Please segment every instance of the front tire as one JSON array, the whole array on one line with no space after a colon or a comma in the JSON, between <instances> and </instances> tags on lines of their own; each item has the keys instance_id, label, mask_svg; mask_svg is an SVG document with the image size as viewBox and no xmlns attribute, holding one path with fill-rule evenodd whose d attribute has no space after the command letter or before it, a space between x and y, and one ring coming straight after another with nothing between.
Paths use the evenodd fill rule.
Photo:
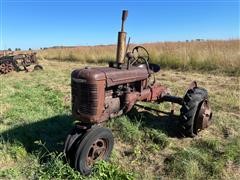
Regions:
<instances>
[{"instance_id":1,"label":"front tire","mask_svg":"<svg viewBox=\"0 0 240 180\"><path fill-rule=\"evenodd\" d=\"M79 143L77 149L75 156L75 169L76 169L81 172L80 173L84 175L88 175L92 172L92 168L95 162L99 160L108 160L112 151L114 143L114 139L111 130L101 127L97 126L92 128L87 132Z\"/></svg>"},{"instance_id":2,"label":"front tire","mask_svg":"<svg viewBox=\"0 0 240 180\"><path fill-rule=\"evenodd\" d=\"M75 155L78 143L81 139L83 135L85 132L86 131L80 128L76 125L68 134L64 143L64 152L67 162L71 165L69 166L74 167L75 159Z\"/></svg>"}]
</instances>

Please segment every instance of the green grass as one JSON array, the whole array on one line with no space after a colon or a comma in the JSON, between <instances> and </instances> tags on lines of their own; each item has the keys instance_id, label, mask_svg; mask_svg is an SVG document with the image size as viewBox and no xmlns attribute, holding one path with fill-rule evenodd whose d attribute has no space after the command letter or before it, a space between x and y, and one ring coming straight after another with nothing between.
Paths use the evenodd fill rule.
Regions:
<instances>
[{"instance_id":1,"label":"green grass","mask_svg":"<svg viewBox=\"0 0 240 180\"><path fill-rule=\"evenodd\" d=\"M180 149L174 154L166 160L166 171L169 172L172 177L178 176L183 179L221 179L223 173L226 173L227 166L231 163L239 167L240 141L238 137L237 138L233 138L226 142L221 143L220 141L215 139L211 139L201 140L193 143L192 146L184 149ZM228 174L230 179L235 179L236 174Z\"/></svg>"},{"instance_id":2,"label":"green grass","mask_svg":"<svg viewBox=\"0 0 240 180\"><path fill-rule=\"evenodd\" d=\"M14 72L4 76L0 76L0 102L0 134L0 179L126 179L240 179L240 159L240 145L239 83L239 77L226 76L221 74L211 75L207 73L202 73L167 70L163 69L156 77L157 81L167 86L172 90L172 94L183 95L187 86L193 79L198 81L199 85L206 87L209 91L214 123L207 129L203 131L194 139L188 138L180 139L175 136L176 120L162 114L158 114L138 109L134 109L128 114L110 121L105 125L113 131L115 139L114 149L109 162L99 162L94 168L94 173L89 177L84 177L70 167L66 162L62 152L64 140L68 132L73 126L74 120L71 116L70 97L70 74L73 69L81 66L76 62L41 61L45 69L41 72L19 73ZM170 110L170 105L167 103L159 105L147 104L161 110ZM180 107L176 107L177 114Z\"/></svg>"}]
</instances>

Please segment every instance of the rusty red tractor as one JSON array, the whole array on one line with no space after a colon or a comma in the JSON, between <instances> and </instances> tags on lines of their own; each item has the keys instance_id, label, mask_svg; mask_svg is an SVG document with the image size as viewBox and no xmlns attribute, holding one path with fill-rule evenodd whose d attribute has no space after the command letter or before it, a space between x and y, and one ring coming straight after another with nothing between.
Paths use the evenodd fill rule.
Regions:
<instances>
[{"instance_id":1,"label":"rusty red tractor","mask_svg":"<svg viewBox=\"0 0 240 180\"><path fill-rule=\"evenodd\" d=\"M23 71L27 72L29 71L28 67L35 64L34 69L35 70L41 70L44 68L40 65L39 65L36 57L36 53L34 52L21 52L19 53L11 51L1 54L0 55L0 75L9 73L12 71L18 71L16 72Z\"/></svg>"},{"instance_id":2,"label":"rusty red tractor","mask_svg":"<svg viewBox=\"0 0 240 180\"><path fill-rule=\"evenodd\" d=\"M144 47L140 46L135 47L131 52L126 53L129 45L129 41L126 47L126 32L124 32L124 21L126 20L128 12L124 10L122 16L122 23L121 30L118 34L118 41L116 62L109 63L109 67L87 67L83 69L77 69L72 72L71 76L72 110L73 117L79 121L67 136L64 146L64 153L67 160L73 168L79 171L84 175L89 175L95 162L99 160L107 160L109 157L113 148L114 140L111 130L101 126L104 122L112 118L125 114L130 111L133 107L139 101L159 103L164 102L178 103L181 106L179 118L179 131L185 137L193 137L197 135L199 131L204 129L210 126L212 114L208 99L208 93L206 89L197 86L197 82L192 82L186 93L183 97L172 96L167 88L155 81L154 73L160 71L160 66L150 63L149 53Z\"/></svg>"}]
</instances>

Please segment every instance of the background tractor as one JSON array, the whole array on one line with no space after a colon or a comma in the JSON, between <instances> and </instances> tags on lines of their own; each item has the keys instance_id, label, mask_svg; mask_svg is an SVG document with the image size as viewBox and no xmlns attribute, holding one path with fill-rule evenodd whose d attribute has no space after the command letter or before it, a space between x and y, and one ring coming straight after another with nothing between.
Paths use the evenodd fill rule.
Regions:
<instances>
[{"instance_id":1,"label":"background tractor","mask_svg":"<svg viewBox=\"0 0 240 180\"><path fill-rule=\"evenodd\" d=\"M9 52L4 52L0 54L0 74L6 74L12 71L18 71L16 72L22 71L29 72L28 67L35 64L34 69L35 70L41 70L44 68L40 65L39 65L36 57L36 53L34 52L21 52L19 53L11 51Z\"/></svg>"}]
</instances>

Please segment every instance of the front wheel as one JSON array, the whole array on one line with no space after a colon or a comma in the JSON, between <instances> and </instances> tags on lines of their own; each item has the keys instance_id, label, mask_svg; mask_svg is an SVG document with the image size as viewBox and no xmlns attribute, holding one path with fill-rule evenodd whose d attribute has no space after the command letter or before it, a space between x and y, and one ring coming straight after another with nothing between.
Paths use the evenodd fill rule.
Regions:
<instances>
[{"instance_id":1,"label":"front wheel","mask_svg":"<svg viewBox=\"0 0 240 180\"><path fill-rule=\"evenodd\" d=\"M81 139L83 136L85 132L86 131L80 128L76 125L75 126L68 134L64 143L64 151L63 151L65 155L67 162L71 165L69 166L74 167L75 159L75 154L78 143Z\"/></svg>"},{"instance_id":2,"label":"front wheel","mask_svg":"<svg viewBox=\"0 0 240 180\"><path fill-rule=\"evenodd\" d=\"M114 139L112 133L109 129L97 126L88 130L88 131L84 136L81 141L78 145L75 156L75 167L80 173L84 175L88 175L91 173L94 163L99 160L108 160L109 157L113 148L114 143Z\"/></svg>"}]
</instances>

